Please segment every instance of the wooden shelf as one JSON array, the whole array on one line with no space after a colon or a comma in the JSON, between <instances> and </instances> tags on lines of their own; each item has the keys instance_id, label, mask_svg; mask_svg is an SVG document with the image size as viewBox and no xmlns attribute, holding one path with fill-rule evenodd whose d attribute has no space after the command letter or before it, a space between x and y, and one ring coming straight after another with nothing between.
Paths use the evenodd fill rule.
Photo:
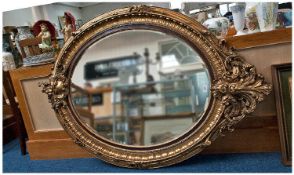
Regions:
<instances>
[{"instance_id":1,"label":"wooden shelf","mask_svg":"<svg viewBox=\"0 0 294 175\"><path fill-rule=\"evenodd\" d=\"M86 90L91 94L102 93L112 92L112 87L97 87L95 88L90 89Z\"/></svg>"},{"instance_id":2,"label":"wooden shelf","mask_svg":"<svg viewBox=\"0 0 294 175\"><path fill-rule=\"evenodd\" d=\"M229 37L225 39L228 45L236 49L243 49L261 46L279 44L292 42L292 28L285 28L283 29L279 29L271 31L265 32L261 32L250 34L238 36L235 36Z\"/></svg>"}]
</instances>

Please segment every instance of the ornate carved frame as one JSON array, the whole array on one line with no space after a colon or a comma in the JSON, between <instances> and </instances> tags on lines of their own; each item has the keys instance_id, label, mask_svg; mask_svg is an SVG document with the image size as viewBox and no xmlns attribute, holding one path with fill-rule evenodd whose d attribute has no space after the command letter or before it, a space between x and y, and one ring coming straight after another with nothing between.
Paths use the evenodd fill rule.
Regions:
<instances>
[{"instance_id":1,"label":"ornate carved frame","mask_svg":"<svg viewBox=\"0 0 294 175\"><path fill-rule=\"evenodd\" d=\"M101 159L112 164L124 167L135 168L156 168L171 165L182 161L198 153L206 147L210 145L212 141L227 131L232 131L234 125L244 118L245 115L252 112L256 108L256 104L264 99L264 96L269 94L271 90L271 85L264 82L263 76L256 73L256 69L251 65L247 63L221 40L219 40L200 24L196 22L192 19L184 15L167 9L142 5L138 5L115 10L97 17L85 24L80 29L73 33L71 38L65 44L58 56L51 76L48 83L43 83L43 92L48 94L49 101L51 102L59 120L67 133L73 138L74 142L87 150ZM102 38L117 32L133 29L139 29L156 30L175 35L186 41L189 45L200 53L208 68L211 80L211 95L208 109L205 113L202 120L188 131L179 137L166 143L147 147L122 145L103 138L97 134L88 126L80 120L77 113L74 109L69 92L72 73L75 66L81 55L92 43L97 41Z\"/></svg>"}]
</instances>

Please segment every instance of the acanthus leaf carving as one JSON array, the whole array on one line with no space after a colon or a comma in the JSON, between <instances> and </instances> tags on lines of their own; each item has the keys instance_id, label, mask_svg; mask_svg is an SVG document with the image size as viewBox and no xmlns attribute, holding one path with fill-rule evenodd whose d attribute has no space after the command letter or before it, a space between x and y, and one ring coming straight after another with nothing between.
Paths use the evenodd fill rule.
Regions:
<instances>
[{"instance_id":1,"label":"acanthus leaf carving","mask_svg":"<svg viewBox=\"0 0 294 175\"><path fill-rule=\"evenodd\" d=\"M144 12L148 10L148 6L144 5L134 5L130 7L129 10L130 13L140 13Z\"/></svg>"},{"instance_id":2,"label":"acanthus leaf carving","mask_svg":"<svg viewBox=\"0 0 294 175\"><path fill-rule=\"evenodd\" d=\"M220 123L221 133L226 130L233 131L232 127L245 117L246 114L253 112L256 107L257 103L262 101L265 95L267 95L271 92L272 86L264 81L264 77L261 75L256 73L255 67L250 64L245 62L242 58L237 55L230 55L225 59L224 63L226 70L222 77L222 78L215 80L213 84L211 89L213 94L216 98L220 99L225 106L223 113L224 121Z\"/></svg>"},{"instance_id":3,"label":"acanthus leaf carving","mask_svg":"<svg viewBox=\"0 0 294 175\"><path fill-rule=\"evenodd\" d=\"M50 76L48 82L43 82L39 83L39 86L42 87L42 92L47 94L49 101L52 105L52 108L57 111L59 109L62 107L66 106L66 104L65 100L68 94L68 80L66 77L62 76Z\"/></svg>"}]
</instances>

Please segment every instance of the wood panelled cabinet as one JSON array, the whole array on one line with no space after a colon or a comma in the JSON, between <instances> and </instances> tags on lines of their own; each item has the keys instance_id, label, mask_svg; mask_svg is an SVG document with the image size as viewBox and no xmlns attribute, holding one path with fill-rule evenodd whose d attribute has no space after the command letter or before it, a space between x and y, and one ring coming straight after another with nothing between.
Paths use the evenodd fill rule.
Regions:
<instances>
[{"instance_id":1,"label":"wood panelled cabinet","mask_svg":"<svg viewBox=\"0 0 294 175\"><path fill-rule=\"evenodd\" d=\"M59 123L50 104L46 95L41 92L41 87L39 87L39 82L46 81L51 71L52 64L41 66L22 68L11 71L10 72L28 135L29 138L27 142L28 151L31 159L57 159L70 158L93 157L90 154L75 144L63 129ZM203 151L204 154L209 153L235 153L258 152L265 152L280 151L280 144L276 114L274 93L273 92L257 107L256 111L244 119L237 127L234 132L228 133L226 137L218 138L210 147ZM236 48L239 54L245 58L247 62L254 65L260 73L264 75L266 81L272 83L271 72L271 65L291 62L291 56L292 38L291 33L292 29L283 29L274 31L258 33L228 38L226 39L229 45ZM110 91L103 95L109 96Z\"/></svg>"},{"instance_id":2,"label":"wood panelled cabinet","mask_svg":"<svg viewBox=\"0 0 294 175\"><path fill-rule=\"evenodd\" d=\"M31 67L26 67L10 71L11 76L13 83L14 88L18 99L26 130L27 130L28 136L27 146L30 157L32 160L37 159L52 159L65 158L86 157L90 156L88 153L73 143L69 136L65 132L57 119L53 110L48 100L47 94L42 93L42 88L38 86L40 82L47 81L53 65L49 64L50 65L46 65Z\"/></svg>"}]
</instances>

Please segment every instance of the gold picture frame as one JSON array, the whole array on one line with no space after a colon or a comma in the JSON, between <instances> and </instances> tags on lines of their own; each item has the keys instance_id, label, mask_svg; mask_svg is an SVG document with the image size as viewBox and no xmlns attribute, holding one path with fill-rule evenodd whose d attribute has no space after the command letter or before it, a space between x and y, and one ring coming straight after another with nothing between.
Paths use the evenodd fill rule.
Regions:
<instances>
[{"instance_id":1,"label":"gold picture frame","mask_svg":"<svg viewBox=\"0 0 294 175\"><path fill-rule=\"evenodd\" d=\"M262 101L271 91L271 85L265 82L263 76L257 73L255 67L245 61L222 41L218 39L203 26L199 23L187 16L177 12L168 9L151 6L141 5L137 5L115 10L97 17L88 22L75 32L71 36L60 52L55 63L53 71L48 83L43 83L43 90L47 95L58 118L65 130L72 138L74 142L99 158L105 161L118 166L133 168L156 168L171 165L187 159L198 153L211 144L218 136L223 135L228 131L232 131L235 125L244 118L246 114L253 112L258 102ZM146 146L132 146L120 144L106 139L100 136L91 128L82 122L74 108L69 92L73 71L82 53L93 43L105 37L118 32L135 29L142 29L159 31L178 36L188 44L200 54L208 69L211 81L210 91L211 95L207 109L204 113L202 119L182 135L170 141L158 145Z\"/></svg>"},{"instance_id":2,"label":"gold picture frame","mask_svg":"<svg viewBox=\"0 0 294 175\"><path fill-rule=\"evenodd\" d=\"M273 65L272 68L272 73L273 81L275 96L277 112L277 115L279 130L281 146L282 157L282 161L284 165L291 166L292 164L292 108L291 106L292 102L292 63L284 63L286 64Z\"/></svg>"}]
</instances>

